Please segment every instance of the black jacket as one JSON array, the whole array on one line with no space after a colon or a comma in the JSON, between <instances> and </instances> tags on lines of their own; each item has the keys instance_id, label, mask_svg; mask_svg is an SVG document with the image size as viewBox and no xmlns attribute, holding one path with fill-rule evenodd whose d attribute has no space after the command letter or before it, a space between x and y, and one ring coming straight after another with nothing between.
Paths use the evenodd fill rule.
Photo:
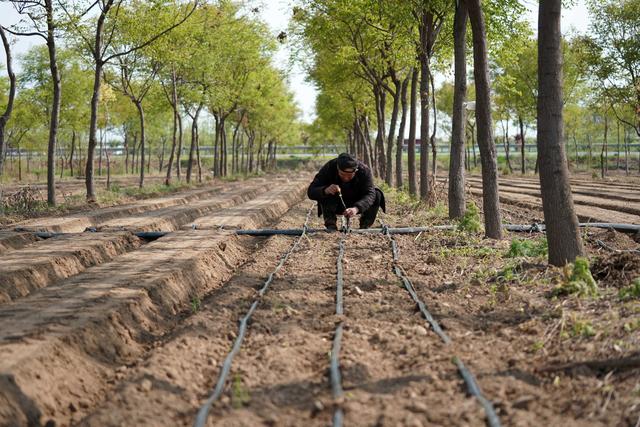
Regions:
<instances>
[{"instance_id":1,"label":"black jacket","mask_svg":"<svg viewBox=\"0 0 640 427\"><path fill-rule=\"evenodd\" d=\"M335 195L326 195L323 190L332 184L336 184L340 186L344 201L347 207L357 207L360 213L364 212L374 204L376 197L375 188L371 171L369 167L362 162L358 161L357 171L352 180L347 183L341 181L338 174L337 159L333 159L326 163L319 171L314 178L307 191L308 197L312 200L320 201L335 197Z\"/></svg>"}]
</instances>

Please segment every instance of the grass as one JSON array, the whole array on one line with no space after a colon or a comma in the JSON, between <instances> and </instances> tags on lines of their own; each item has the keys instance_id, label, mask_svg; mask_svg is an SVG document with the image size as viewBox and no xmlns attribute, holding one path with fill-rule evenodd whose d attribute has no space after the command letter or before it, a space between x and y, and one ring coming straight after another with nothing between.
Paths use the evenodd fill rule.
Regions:
<instances>
[{"instance_id":1,"label":"grass","mask_svg":"<svg viewBox=\"0 0 640 427\"><path fill-rule=\"evenodd\" d=\"M548 246L547 239L543 238L535 240L525 239L516 239L511 240L510 248L504 256L508 258L525 257L546 257L548 253Z\"/></svg>"},{"instance_id":2,"label":"grass","mask_svg":"<svg viewBox=\"0 0 640 427\"><path fill-rule=\"evenodd\" d=\"M578 257L574 264L567 265L564 270L564 281L552 291L552 295L557 297L561 296L576 295L579 297L598 297L598 286L589 269L589 263L587 259Z\"/></svg>"},{"instance_id":3,"label":"grass","mask_svg":"<svg viewBox=\"0 0 640 427\"><path fill-rule=\"evenodd\" d=\"M631 300L640 299L640 277L634 280L630 285L620 289L618 296L622 301L627 301Z\"/></svg>"},{"instance_id":4,"label":"grass","mask_svg":"<svg viewBox=\"0 0 640 427\"><path fill-rule=\"evenodd\" d=\"M471 233L478 233L482 231L482 227L480 217L480 213L479 209L473 201L469 201L467 205L466 211L463 217L458 223L458 230Z\"/></svg>"}]
</instances>

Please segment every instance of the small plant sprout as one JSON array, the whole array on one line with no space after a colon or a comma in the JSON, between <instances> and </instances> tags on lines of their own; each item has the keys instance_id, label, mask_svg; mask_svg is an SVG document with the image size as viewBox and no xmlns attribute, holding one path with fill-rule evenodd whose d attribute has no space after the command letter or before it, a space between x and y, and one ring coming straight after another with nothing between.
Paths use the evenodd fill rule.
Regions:
<instances>
[{"instance_id":1,"label":"small plant sprout","mask_svg":"<svg viewBox=\"0 0 640 427\"><path fill-rule=\"evenodd\" d=\"M634 280L630 285L620 289L618 296L623 301L627 301L636 299L640 299L640 277Z\"/></svg>"},{"instance_id":2,"label":"small plant sprout","mask_svg":"<svg viewBox=\"0 0 640 427\"><path fill-rule=\"evenodd\" d=\"M469 202L465 213L463 217L458 224L458 230L467 232L472 233L476 233L480 232L482 228L480 219L480 215L479 210L477 206L474 202Z\"/></svg>"},{"instance_id":3,"label":"small plant sprout","mask_svg":"<svg viewBox=\"0 0 640 427\"><path fill-rule=\"evenodd\" d=\"M574 294L580 297L598 297L598 286L589 269L589 263L587 258L576 258L574 265L570 264L565 267L563 283L557 286L552 292L552 296L565 296Z\"/></svg>"},{"instance_id":4,"label":"small plant sprout","mask_svg":"<svg viewBox=\"0 0 640 427\"><path fill-rule=\"evenodd\" d=\"M201 305L201 301L199 297L197 295L193 295L191 299L191 309L192 313L197 313L200 309Z\"/></svg>"}]
</instances>

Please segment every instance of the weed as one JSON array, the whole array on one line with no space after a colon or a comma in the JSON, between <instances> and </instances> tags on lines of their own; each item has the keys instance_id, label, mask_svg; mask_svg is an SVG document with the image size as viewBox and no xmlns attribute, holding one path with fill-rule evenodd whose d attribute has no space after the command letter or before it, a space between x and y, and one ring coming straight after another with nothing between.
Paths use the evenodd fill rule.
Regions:
<instances>
[{"instance_id":1,"label":"weed","mask_svg":"<svg viewBox=\"0 0 640 427\"><path fill-rule=\"evenodd\" d=\"M192 313L196 313L200 310L201 306L201 302L200 298L196 295L194 295L191 299L191 309Z\"/></svg>"},{"instance_id":2,"label":"weed","mask_svg":"<svg viewBox=\"0 0 640 427\"><path fill-rule=\"evenodd\" d=\"M629 322L627 322L623 325L623 329L627 332L629 333L634 332L638 330L640 330L640 319L636 319Z\"/></svg>"},{"instance_id":3,"label":"weed","mask_svg":"<svg viewBox=\"0 0 640 427\"><path fill-rule=\"evenodd\" d=\"M630 285L620 289L618 296L622 301L626 301L634 299L640 299L640 277L634 280Z\"/></svg>"},{"instance_id":4,"label":"weed","mask_svg":"<svg viewBox=\"0 0 640 427\"><path fill-rule=\"evenodd\" d=\"M233 380L231 390L232 395L231 397L232 405L236 410L247 404L250 400L250 396L248 392L244 387L241 380L240 376L236 374Z\"/></svg>"},{"instance_id":5,"label":"weed","mask_svg":"<svg viewBox=\"0 0 640 427\"><path fill-rule=\"evenodd\" d=\"M572 326L570 332L571 336L575 338L576 337L589 338L595 336L595 331L590 321L580 319L575 316L572 320Z\"/></svg>"},{"instance_id":6,"label":"weed","mask_svg":"<svg viewBox=\"0 0 640 427\"><path fill-rule=\"evenodd\" d=\"M471 201L467 205L466 211L463 217L459 222L457 228L461 231L465 231L471 233L476 233L480 232L482 228L480 220L480 216L478 207L475 203Z\"/></svg>"},{"instance_id":7,"label":"weed","mask_svg":"<svg viewBox=\"0 0 640 427\"><path fill-rule=\"evenodd\" d=\"M511 241L510 247L505 256L509 258L522 257L530 257L547 256L548 252L548 246L547 239L545 238L539 240L521 239L516 238Z\"/></svg>"},{"instance_id":8,"label":"weed","mask_svg":"<svg viewBox=\"0 0 640 427\"><path fill-rule=\"evenodd\" d=\"M546 344L542 341L536 341L531 347L532 352L537 352L543 349L545 345Z\"/></svg>"},{"instance_id":9,"label":"weed","mask_svg":"<svg viewBox=\"0 0 640 427\"><path fill-rule=\"evenodd\" d=\"M587 259L578 257L574 264L568 264L564 270L564 281L552 291L552 296L565 296L575 294L580 297L598 297L598 286L589 269L589 263Z\"/></svg>"}]
</instances>

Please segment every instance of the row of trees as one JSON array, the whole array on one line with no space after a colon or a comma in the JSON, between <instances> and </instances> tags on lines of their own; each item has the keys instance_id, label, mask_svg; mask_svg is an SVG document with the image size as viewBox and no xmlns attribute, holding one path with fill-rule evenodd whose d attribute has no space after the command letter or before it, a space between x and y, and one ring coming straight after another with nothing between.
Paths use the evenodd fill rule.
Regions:
<instances>
[{"instance_id":1,"label":"row of trees","mask_svg":"<svg viewBox=\"0 0 640 427\"><path fill-rule=\"evenodd\" d=\"M494 120L502 126L501 138L508 140L507 124L516 121L523 138L526 128L536 128L545 219L549 228L550 259L555 265L573 260L582 250L570 194L564 144L581 123L574 117L596 109L604 117L612 111L620 124L639 134L637 125L640 108L637 12L639 0L590 2L590 11L596 15L591 36L576 36L565 42L560 33L560 1L540 1L538 40L524 20L523 7L516 1L441 0L377 1L304 0L303 7L295 10L292 31L311 60L306 65L320 92L317 103L318 117L312 128L312 138L331 139L346 137L347 148L369 163L376 175L399 187L404 185L402 146L408 125L408 190L426 200L432 198L436 161L435 147L437 108L447 110L452 122L449 174L449 213L452 218L460 218L465 212L464 183L464 151L468 80L472 80L471 92L475 97L475 133L481 156L486 236L501 238L501 221L498 207ZM448 102L437 101L433 74L450 70L453 62L455 80L448 90L439 90ZM419 183L414 153L417 135L420 139ZM471 51L473 66L472 79L466 76ZM563 113L566 109L569 120L568 133L564 131ZM465 37L470 23L471 38Z\"/></svg>"},{"instance_id":2,"label":"row of trees","mask_svg":"<svg viewBox=\"0 0 640 427\"><path fill-rule=\"evenodd\" d=\"M0 103L7 106L0 122L0 174L5 160L6 146L42 148L43 131L48 133L48 202L55 205L56 152L65 153L60 165L73 168L75 164L84 168L88 200L95 200L94 165L102 166L106 133L121 135L125 158L125 170L129 170L129 152L134 155L130 165L138 164L140 187L144 184L145 166L150 160L150 141L162 146L160 166L166 168L166 185L176 176L190 181L196 176L202 180L202 163L200 159L201 122L212 123L211 144L214 148L212 170L216 177L243 171L251 172L272 162L278 145L289 143L299 138L296 107L283 75L271 62L278 43L258 17L259 10L244 10L234 3L225 1L214 4L198 0L188 3L177 1L104 0L86 2L42 1L10 1L24 19L17 25L0 27L7 58L8 79L0 79ZM31 37L46 39L46 46L35 47L22 58L22 73L14 77L9 37ZM187 171L182 171L181 153L188 143Z\"/></svg>"}]
</instances>

